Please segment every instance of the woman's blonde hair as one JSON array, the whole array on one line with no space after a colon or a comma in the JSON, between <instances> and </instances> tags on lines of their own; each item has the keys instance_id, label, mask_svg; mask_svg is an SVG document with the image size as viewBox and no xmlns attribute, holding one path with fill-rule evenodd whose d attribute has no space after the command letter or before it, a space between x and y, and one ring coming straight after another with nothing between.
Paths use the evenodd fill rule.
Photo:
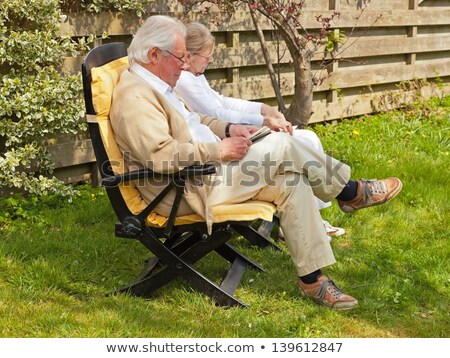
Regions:
<instances>
[{"instance_id":1,"label":"woman's blonde hair","mask_svg":"<svg viewBox=\"0 0 450 358\"><path fill-rule=\"evenodd\" d=\"M215 44L215 39L208 28L202 24L198 22L191 22L186 25L186 47L188 52L194 55L202 52L208 49L212 49Z\"/></svg>"}]
</instances>

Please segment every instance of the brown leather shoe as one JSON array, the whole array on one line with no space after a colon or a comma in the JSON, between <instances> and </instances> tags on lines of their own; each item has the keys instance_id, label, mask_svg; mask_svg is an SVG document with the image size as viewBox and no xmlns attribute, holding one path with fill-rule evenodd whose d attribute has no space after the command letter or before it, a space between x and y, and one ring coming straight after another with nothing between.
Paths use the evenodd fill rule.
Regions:
<instances>
[{"instance_id":1,"label":"brown leather shoe","mask_svg":"<svg viewBox=\"0 0 450 358\"><path fill-rule=\"evenodd\" d=\"M341 210L347 213L353 212L360 209L382 204L387 202L396 196L402 190L402 182L397 178L389 178L381 180L368 180L362 179L358 181L357 197L349 201L344 201L338 200L338 203Z\"/></svg>"},{"instance_id":2,"label":"brown leather shoe","mask_svg":"<svg viewBox=\"0 0 450 358\"><path fill-rule=\"evenodd\" d=\"M317 282L312 284L305 284L299 278L298 283L301 294L305 297L309 297L320 303L337 310L346 310L351 309L358 305L358 301L354 298L343 293L339 288L331 279L324 275L320 275Z\"/></svg>"}]
</instances>

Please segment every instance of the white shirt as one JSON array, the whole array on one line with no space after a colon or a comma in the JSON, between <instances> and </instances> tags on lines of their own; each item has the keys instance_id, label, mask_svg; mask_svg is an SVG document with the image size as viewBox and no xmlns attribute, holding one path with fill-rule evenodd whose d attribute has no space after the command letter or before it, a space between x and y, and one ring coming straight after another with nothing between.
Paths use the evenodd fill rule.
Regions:
<instances>
[{"instance_id":1,"label":"white shirt","mask_svg":"<svg viewBox=\"0 0 450 358\"><path fill-rule=\"evenodd\" d=\"M139 76L158 92L166 98L185 119L186 121L192 137L194 141L206 143L219 142L220 140L210 129L209 127L201 123L198 114L193 112L188 111L184 104L176 95L168 84L152 73L140 65L136 63L130 66L130 71Z\"/></svg>"},{"instance_id":2,"label":"white shirt","mask_svg":"<svg viewBox=\"0 0 450 358\"><path fill-rule=\"evenodd\" d=\"M261 109L262 103L255 102L234 98L224 96L215 91L211 88L204 75L195 76L194 74L188 71L182 71L180 77L177 82L175 89L193 110L197 112L216 117L231 123L250 124L257 126L262 126L263 122L263 117L261 114Z\"/></svg>"}]
</instances>

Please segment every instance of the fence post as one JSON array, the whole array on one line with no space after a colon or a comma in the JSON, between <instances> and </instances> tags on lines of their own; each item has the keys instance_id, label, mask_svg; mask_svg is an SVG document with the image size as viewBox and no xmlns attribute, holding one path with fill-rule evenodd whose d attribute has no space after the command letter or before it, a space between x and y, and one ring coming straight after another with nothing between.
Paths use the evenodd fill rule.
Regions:
<instances>
[{"instance_id":1,"label":"fence post","mask_svg":"<svg viewBox=\"0 0 450 358\"><path fill-rule=\"evenodd\" d=\"M410 26L408 27L407 28L407 37L409 38L413 38L417 37L417 31L418 27L416 26ZM416 53L411 53L406 55L406 64L409 65L414 65L416 61ZM408 9L412 11L417 11L418 7L419 0L409 0Z\"/></svg>"},{"instance_id":2,"label":"fence post","mask_svg":"<svg viewBox=\"0 0 450 358\"><path fill-rule=\"evenodd\" d=\"M227 46L228 47L238 48L239 46L240 39L239 32L228 32L227 30L226 34ZM227 82L230 83L238 83L239 81L239 68L237 67L230 67L232 68L227 68Z\"/></svg>"},{"instance_id":3,"label":"fence post","mask_svg":"<svg viewBox=\"0 0 450 358\"><path fill-rule=\"evenodd\" d=\"M338 100L338 95L337 91L333 88L330 88L327 92L326 98L326 102L329 103L337 102ZM340 10L340 0L329 0L329 10L333 10L337 11ZM331 65L327 66L327 70L329 74L330 74L337 71L339 66L339 65L338 61L333 61ZM335 29L333 30L334 32L335 38L338 38L340 29ZM337 120L335 118L332 122L333 126L337 124ZM338 42L335 46L339 46Z\"/></svg>"}]
</instances>

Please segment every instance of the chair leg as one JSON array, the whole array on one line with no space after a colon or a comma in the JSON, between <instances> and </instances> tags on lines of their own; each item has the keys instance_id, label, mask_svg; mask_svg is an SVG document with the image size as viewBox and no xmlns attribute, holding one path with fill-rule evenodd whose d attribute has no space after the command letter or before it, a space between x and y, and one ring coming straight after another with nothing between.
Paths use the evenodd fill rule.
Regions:
<instances>
[{"instance_id":1,"label":"chair leg","mask_svg":"<svg viewBox=\"0 0 450 358\"><path fill-rule=\"evenodd\" d=\"M245 304L222 289L192 267L193 264L210 252L225 244L229 239L231 234L226 231L215 232L208 240L201 240L185 251L179 256L166 246L150 231L146 230L145 234L141 235L139 239L143 244L161 260L167 267L158 273L122 290L145 296L178 276L182 277L189 282L192 287L212 298L220 305L225 306L246 306Z\"/></svg>"},{"instance_id":2,"label":"chair leg","mask_svg":"<svg viewBox=\"0 0 450 358\"><path fill-rule=\"evenodd\" d=\"M249 267L257 270L263 273L264 269L264 268L259 265L243 255L239 252L233 247L230 244L226 243L224 245L219 247L215 251L224 258L231 263L235 261L235 260L239 258L242 261Z\"/></svg>"},{"instance_id":3,"label":"chair leg","mask_svg":"<svg viewBox=\"0 0 450 358\"><path fill-rule=\"evenodd\" d=\"M122 293L127 292L139 297L147 297L159 288L170 282L178 276L177 270L172 267L163 264L157 256L154 256L147 261L142 271L132 282L116 291ZM194 244L195 240L197 240L195 233L177 233L173 235L162 244L175 252L179 255L188 248ZM178 238L185 236L185 237L181 242L177 243ZM161 269L157 272L153 271L157 268ZM160 243L159 239L155 239Z\"/></svg>"},{"instance_id":4,"label":"chair leg","mask_svg":"<svg viewBox=\"0 0 450 358\"><path fill-rule=\"evenodd\" d=\"M159 288L170 282L178 276L177 270L169 266L165 266L157 256L156 256L149 259L146 263L144 268L135 280L134 280L129 284L119 289L118 292L122 293L127 292L139 297L147 297ZM171 249L178 255L180 255L199 240L197 233L188 233L180 234L178 233L173 235L170 239L166 240L163 245ZM160 268L159 272L154 272L155 268ZM180 237L182 238L182 242L176 242Z\"/></svg>"},{"instance_id":5,"label":"chair leg","mask_svg":"<svg viewBox=\"0 0 450 358\"><path fill-rule=\"evenodd\" d=\"M196 233L186 233L185 235L181 235L182 240L171 247L171 248L176 254L180 255L191 247L197 242L198 242L202 239L201 238L199 234L195 232Z\"/></svg>"},{"instance_id":6,"label":"chair leg","mask_svg":"<svg viewBox=\"0 0 450 358\"><path fill-rule=\"evenodd\" d=\"M237 288L242 278L247 267L247 265L244 261L239 258L237 258L232 264L227 274L220 287L222 290L231 295L233 295Z\"/></svg>"},{"instance_id":7,"label":"chair leg","mask_svg":"<svg viewBox=\"0 0 450 358\"><path fill-rule=\"evenodd\" d=\"M139 279L134 280L131 284L121 288L117 291L120 293L130 293L135 296L142 297L148 297L155 291L159 288L165 285L177 277L179 274L176 269L170 267L166 267L162 269L162 270L152 274L151 276L147 276L139 280Z\"/></svg>"},{"instance_id":8,"label":"chair leg","mask_svg":"<svg viewBox=\"0 0 450 358\"><path fill-rule=\"evenodd\" d=\"M192 287L198 291L203 293L212 298L221 306L238 306L247 307L247 305L233 296L236 288L224 287L219 287L214 283L187 264L183 265L182 266L181 270L184 270L184 274L181 274L179 269L167 267L149 277L147 277L140 281L135 281L130 285L120 289L118 292L124 293L127 292L139 297L148 297L155 291L181 275L185 279L189 282ZM232 279L224 280L224 282L234 281ZM232 275L236 278L236 274L232 271Z\"/></svg>"},{"instance_id":9,"label":"chair leg","mask_svg":"<svg viewBox=\"0 0 450 358\"><path fill-rule=\"evenodd\" d=\"M282 251L280 247L270 241L260 234L256 230L249 226L245 226L236 224L231 224L231 227L235 230L245 238L252 244L261 248L265 248L265 247L269 246L278 251Z\"/></svg>"},{"instance_id":10,"label":"chair leg","mask_svg":"<svg viewBox=\"0 0 450 358\"><path fill-rule=\"evenodd\" d=\"M152 273L154 269L159 267L161 266L161 262L159 261L158 257L150 257L146 262L142 271L130 285L132 285L141 281L145 278L151 276ZM183 235L180 234L175 234L170 239L165 241L164 245L168 247L173 247L177 239Z\"/></svg>"},{"instance_id":11,"label":"chair leg","mask_svg":"<svg viewBox=\"0 0 450 358\"><path fill-rule=\"evenodd\" d=\"M141 272L131 284L138 282L151 275L153 271L160 263L158 257L150 257L146 262L144 266L144 268Z\"/></svg>"},{"instance_id":12,"label":"chair leg","mask_svg":"<svg viewBox=\"0 0 450 358\"><path fill-rule=\"evenodd\" d=\"M274 223L274 221L267 221L263 220L258 228L258 233L262 236L267 239L269 238L273 229Z\"/></svg>"},{"instance_id":13,"label":"chair leg","mask_svg":"<svg viewBox=\"0 0 450 358\"><path fill-rule=\"evenodd\" d=\"M214 299L218 305L223 306L238 306L247 307L247 305L241 301L234 297L232 293L231 294L226 291L211 281L200 273L194 269L189 265L187 265L181 269L183 270L182 276L190 283L192 287L201 292Z\"/></svg>"}]
</instances>

